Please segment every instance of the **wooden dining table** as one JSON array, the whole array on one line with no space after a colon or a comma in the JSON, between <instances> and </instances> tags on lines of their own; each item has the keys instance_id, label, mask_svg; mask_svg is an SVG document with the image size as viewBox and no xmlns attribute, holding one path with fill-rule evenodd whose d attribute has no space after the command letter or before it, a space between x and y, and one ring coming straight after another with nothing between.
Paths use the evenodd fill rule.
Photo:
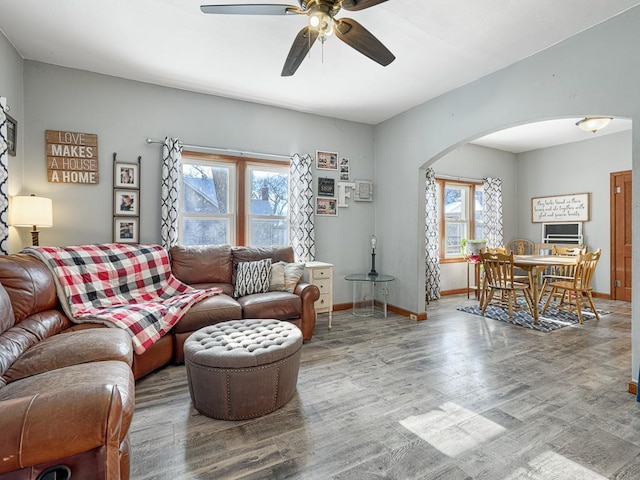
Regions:
<instances>
[{"instance_id":1,"label":"wooden dining table","mask_svg":"<svg viewBox=\"0 0 640 480\"><path fill-rule=\"evenodd\" d=\"M534 323L538 323L538 294L540 273L549 267L556 266L567 266L576 265L578 258L574 256L552 255L514 255L514 266L519 268L528 272L529 280L533 301L533 311Z\"/></svg>"}]
</instances>

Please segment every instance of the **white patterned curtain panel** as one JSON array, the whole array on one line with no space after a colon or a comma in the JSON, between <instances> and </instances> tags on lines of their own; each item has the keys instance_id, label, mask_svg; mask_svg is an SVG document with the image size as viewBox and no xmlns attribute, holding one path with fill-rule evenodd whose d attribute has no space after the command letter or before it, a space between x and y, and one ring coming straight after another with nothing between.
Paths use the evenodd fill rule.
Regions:
<instances>
[{"instance_id":1,"label":"white patterned curtain panel","mask_svg":"<svg viewBox=\"0 0 640 480\"><path fill-rule=\"evenodd\" d=\"M6 114L7 110L7 99L0 96L0 254L4 255L8 255L8 157L7 118Z\"/></svg>"},{"instance_id":2,"label":"white patterned curtain panel","mask_svg":"<svg viewBox=\"0 0 640 480\"><path fill-rule=\"evenodd\" d=\"M304 156L295 154L291 157L289 175L289 238L297 262L306 262L315 260L315 241L313 195L312 157L308 154Z\"/></svg>"},{"instance_id":3,"label":"white patterned curtain panel","mask_svg":"<svg viewBox=\"0 0 640 480\"><path fill-rule=\"evenodd\" d=\"M483 179L484 195L484 207L483 211L484 231L484 236L487 241L487 247L502 247L504 244L503 225L502 192L502 180L498 178L487 177Z\"/></svg>"},{"instance_id":4,"label":"white patterned curtain panel","mask_svg":"<svg viewBox=\"0 0 640 480\"><path fill-rule=\"evenodd\" d=\"M437 188L434 169L428 167L426 171L425 218L425 258L426 262L425 279L425 310L427 302L440 298L440 278L439 245L438 210L437 199Z\"/></svg>"},{"instance_id":5,"label":"white patterned curtain panel","mask_svg":"<svg viewBox=\"0 0 640 480\"><path fill-rule=\"evenodd\" d=\"M163 162L162 167L161 192L161 244L167 250L178 243L178 226L179 202L181 171L181 166L182 146L178 139L166 137L164 143L162 153Z\"/></svg>"}]
</instances>

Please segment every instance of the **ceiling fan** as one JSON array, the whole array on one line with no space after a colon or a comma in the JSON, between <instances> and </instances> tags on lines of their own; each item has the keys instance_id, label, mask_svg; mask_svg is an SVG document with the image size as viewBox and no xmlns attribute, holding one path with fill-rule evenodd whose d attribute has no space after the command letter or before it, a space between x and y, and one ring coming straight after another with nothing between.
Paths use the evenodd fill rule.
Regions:
<instances>
[{"instance_id":1,"label":"ceiling fan","mask_svg":"<svg viewBox=\"0 0 640 480\"><path fill-rule=\"evenodd\" d=\"M284 15L303 14L309 16L309 25L303 28L297 35L289 52L282 71L281 76L290 76L294 74L315 42L319 37L324 44L326 37L335 33L337 37L350 46L372 60L385 67L395 60L395 56L372 34L360 24L351 18L335 18L341 9L356 11L365 9L387 1L388 0L298 0L300 7L281 4L251 4L219 5L201 5L201 12L208 14L272 15Z\"/></svg>"}]
</instances>

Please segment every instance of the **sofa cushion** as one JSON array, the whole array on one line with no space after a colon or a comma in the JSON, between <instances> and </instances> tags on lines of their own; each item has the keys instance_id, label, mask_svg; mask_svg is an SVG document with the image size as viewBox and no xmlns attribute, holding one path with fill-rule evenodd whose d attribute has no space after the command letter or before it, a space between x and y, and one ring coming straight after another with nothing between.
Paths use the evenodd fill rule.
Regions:
<instances>
[{"instance_id":1,"label":"sofa cushion","mask_svg":"<svg viewBox=\"0 0 640 480\"><path fill-rule=\"evenodd\" d=\"M15 318L14 313L9 296L5 288L0 283L0 334L7 330L15 324Z\"/></svg>"},{"instance_id":2,"label":"sofa cushion","mask_svg":"<svg viewBox=\"0 0 640 480\"><path fill-rule=\"evenodd\" d=\"M0 401L36 395L42 392L59 391L64 392L69 386L80 385L92 386L109 385L115 385L119 391L123 406L120 442L124 439L129 429L134 409L135 385L131 369L125 362L117 361L101 361L69 366L24 378L0 388Z\"/></svg>"},{"instance_id":3,"label":"sofa cushion","mask_svg":"<svg viewBox=\"0 0 640 480\"><path fill-rule=\"evenodd\" d=\"M174 326L173 331L176 333L193 332L205 326L211 325L218 322L241 319L242 317L242 308L238 302L225 294L221 294L216 296L205 299L195 304L185 316Z\"/></svg>"},{"instance_id":4,"label":"sofa cushion","mask_svg":"<svg viewBox=\"0 0 640 480\"><path fill-rule=\"evenodd\" d=\"M72 325L69 320L60 310L48 310L33 315L17 323L6 331L0 334L0 386L3 382L3 375L15 361L29 349L38 343L63 331Z\"/></svg>"},{"instance_id":5,"label":"sofa cushion","mask_svg":"<svg viewBox=\"0 0 640 480\"><path fill-rule=\"evenodd\" d=\"M11 300L15 316L16 323L33 314L47 310L56 308L58 304L56 288L53 277L46 265L34 257L24 254L16 254L7 256L0 256L0 281L6 290Z\"/></svg>"},{"instance_id":6,"label":"sofa cushion","mask_svg":"<svg viewBox=\"0 0 640 480\"><path fill-rule=\"evenodd\" d=\"M41 341L30 348L16 360L6 372L3 377L6 383L10 383L19 379L67 366L99 361L112 360L122 361L131 367L133 354L131 338L124 330L105 328L98 329L88 329L59 334Z\"/></svg>"},{"instance_id":7,"label":"sofa cushion","mask_svg":"<svg viewBox=\"0 0 640 480\"><path fill-rule=\"evenodd\" d=\"M249 262L261 260L269 257L273 263L283 261L287 263L291 263L294 262L294 255L293 248L289 246L248 247L243 246L241 247L232 247L231 251L233 259L233 283L235 283L235 277L237 264L241 262Z\"/></svg>"},{"instance_id":8,"label":"sofa cushion","mask_svg":"<svg viewBox=\"0 0 640 480\"><path fill-rule=\"evenodd\" d=\"M266 292L269 290L269 286L271 262L270 257L262 260L250 262L240 262L237 266L235 286L234 297L238 298L247 295Z\"/></svg>"},{"instance_id":9,"label":"sofa cushion","mask_svg":"<svg viewBox=\"0 0 640 480\"><path fill-rule=\"evenodd\" d=\"M221 283L232 284L232 257L230 245L200 245L198 246L174 246L169 251L171 259L172 269L172 273L181 281L190 285L198 283Z\"/></svg>"},{"instance_id":10,"label":"sofa cushion","mask_svg":"<svg viewBox=\"0 0 640 480\"><path fill-rule=\"evenodd\" d=\"M276 263L272 263L270 272L270 276L269 291L285 291L285 262L278 262Z\"/></svg>"},{"instance_id":11,"label":"sofa cushion","mask_svg":"<svg viewBox=\"0 0 640 480\"><path fill-rule=\"evenodd\" d=\"M302 304L301 297L295 294L284 292L275 292L271 292L249 295L239 298L238 301L242 308L242 318L268 319L269 318L283 320L295 319L300 318L302 311Z\"/></svg>"}]
</instances>

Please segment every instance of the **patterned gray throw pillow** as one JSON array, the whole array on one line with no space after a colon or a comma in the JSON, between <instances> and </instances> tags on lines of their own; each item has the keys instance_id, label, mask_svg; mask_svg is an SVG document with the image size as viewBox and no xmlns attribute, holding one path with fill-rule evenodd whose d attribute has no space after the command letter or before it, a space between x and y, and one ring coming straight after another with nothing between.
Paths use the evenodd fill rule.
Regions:
<instances>
[{"instance_id":1,"label":"patterned gray throw pillow","mask_svg":"<svg viewBox=\"0 0 640 480\"><path fill-rule=\"evenodd\" d=\"M247 295L258 293L263 293L269 291L271 259L267 258L259 261L249 262L240 262L237 266L236 279L234 297L238 298Z\"/></svg>"}]
</instances>

